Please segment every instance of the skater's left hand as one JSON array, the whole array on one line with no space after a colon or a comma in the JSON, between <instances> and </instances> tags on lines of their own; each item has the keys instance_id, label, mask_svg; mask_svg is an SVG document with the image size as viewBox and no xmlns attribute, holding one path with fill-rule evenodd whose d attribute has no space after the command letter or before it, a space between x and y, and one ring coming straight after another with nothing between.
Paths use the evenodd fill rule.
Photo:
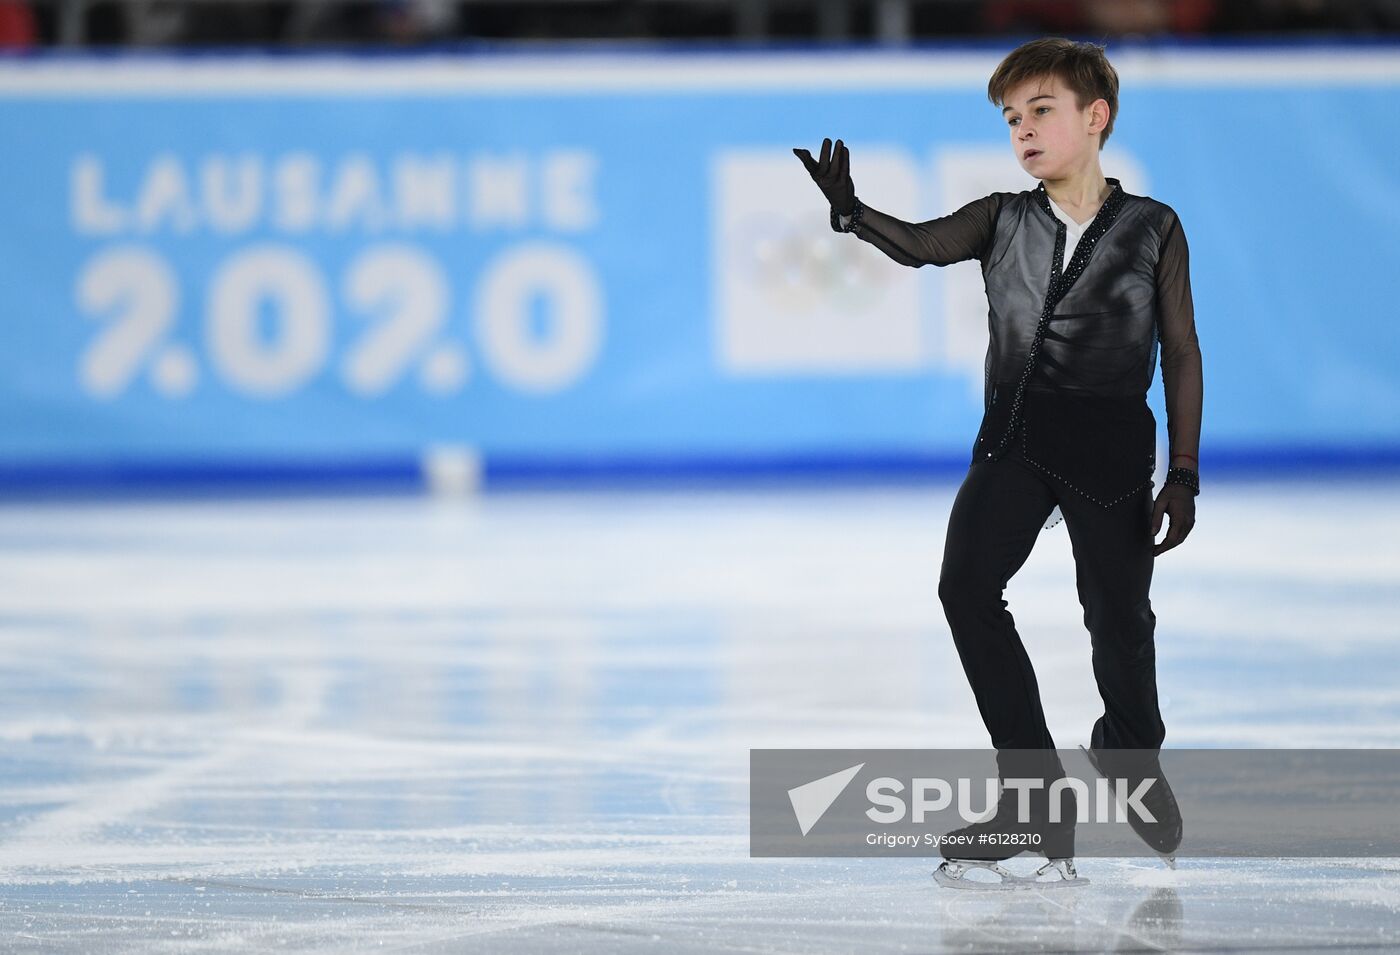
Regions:
<instances>
[{"instance_id":1,"label":"skater's left hand","mask_svg":"<svg viewBox=\"0 0 1400 955\"><path fill-rule=\"evenodd\" d=\"M1161 529L1164 514L1171 515L1167 536L1159 543L1154 543L1153 553L1154 557L1178 545L1187 537L1195 523L1195 496L1190 488L1180 484L1165 484L1157 495L1154 508L1152 531L1154 542Z\"/></svg>"}]
</instances>

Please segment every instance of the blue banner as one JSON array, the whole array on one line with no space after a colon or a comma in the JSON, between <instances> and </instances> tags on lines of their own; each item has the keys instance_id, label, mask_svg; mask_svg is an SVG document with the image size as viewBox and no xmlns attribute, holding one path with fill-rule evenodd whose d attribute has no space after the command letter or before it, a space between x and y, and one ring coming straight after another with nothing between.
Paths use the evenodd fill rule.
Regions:
<instances>
[{"instance_id":1,"label":"blue banner","mask_svg":"<svg viewBox=\"0 0 1400 955\"><path fill-rule=\"evenodd\" d=\"M867 55L769 56L412 59L12 61L0 73L0 284L6 347L0 351L0 458L11 472L130 463L286 462L329 467L350 460L413 460L428 447L465 446L491 462L532 462L545 469L600 462L935 461L965 463L980 414L987 311L977 263L909 269L827 226L825 201L790 149L840 137L850 146L856 191L869 205L913 221L934 218L990 191L1032 188L984 91L996 54L903 56L881 72ZM1121 109L1101 163L1105 173L1176 208L1185 226L1206 380L1202 467L1241 456L1392 455L1400 448L1400 338L1392 322L1400 291L1400 133L1389 118L1400 86L1400 53L1377 48L1360 57L1314 49L1263 55L1177 52L1123 59ZM1163 423L1160 375L1150 400Z\"/></svg>"}]
</instances>

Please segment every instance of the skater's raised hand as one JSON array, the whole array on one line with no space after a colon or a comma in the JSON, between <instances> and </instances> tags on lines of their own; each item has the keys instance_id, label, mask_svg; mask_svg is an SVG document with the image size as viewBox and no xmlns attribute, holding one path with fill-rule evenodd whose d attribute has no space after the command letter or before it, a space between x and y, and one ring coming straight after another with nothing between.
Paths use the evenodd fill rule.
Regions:
<instances>
[{"instance_id":1,"label":"skater's raised hand","mask_svg":"<svg viewBox=\"0 0 1400 955\"><path fill-rule=\"evenodd\" d=\"M1153 552L1154 557L1178 545L1187 537L1195 523L1195 495L1189 487L1181 484L1165 484L1157 495L1154 507L1152 529L1154 542L1161 529L1164 514L1171 516L1167 536L1159 543L1154 543Z\"/></svg>"},{"instance_id":2,"label":"skater's raised hand","mask_svg":"<svg viewBox=\"0 0 1400 955\"><path fill-rule=\"evenodd\" d=\"M820 158L815 160L806 148L794 148L793 152L801 159L809 173L827 198L832 208L840 215L851 215L855 208L855 196L853 182L849 173L849 151L840 139L836 139L833 151L831 138L824 138Z\"/></svg>"}]
</instances>

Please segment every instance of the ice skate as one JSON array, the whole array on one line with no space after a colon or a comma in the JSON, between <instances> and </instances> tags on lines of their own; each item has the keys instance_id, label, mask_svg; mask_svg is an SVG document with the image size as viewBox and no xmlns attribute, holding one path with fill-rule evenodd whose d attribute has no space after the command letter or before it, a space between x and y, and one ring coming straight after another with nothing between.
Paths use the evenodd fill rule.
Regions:
<instances>
[{"instance_id":1,"label":"ice skate","mask_svg":"<svg viewBox=\"0 0 1400 955\"><path fill-rule=\"evenodd\" d=\"M1030 888L1057 888L1089 884L1087 877L1079 876L1071 858L1050 859L1029 875L1020 875L993 861L987 860L946 858L933 873L934 880L944 887L977 890L1012 890ZM997 876L997 880L970 877L978 871L987 871Z\"/></svg>"},{"instance_id":2,"label":"ice skate","mask_svg":"<svg viewBox=\"0 0 1400 955\"><path fill-rule=\"evenodd\" d=\"M1048 796L1044 790L1032 790L1029 801L1030 821L1022 824L1016 817L1018 795L1015 790L1003 789L993 817L952 831L947 835L965 837L963 842L939 844L944 860L933 873L933 877L941 886L960 889L999 890L1058 888L1088 884L1089 880L1078 874L1073 861L1073 847L1076 804L1072 790L1063 792L1061 822L1050 823L1048 812ZM1047 861L1029 875L1018 874L1000 863L1029 849L1044 855ZM1024 836L1036 832L1041 838L1038 848L1022 840L1007 842L997 840L1005 836ZM984 835L988 840L985 844L979 841Z\"/></svg>"},{"instance_id":3,"label":"ice skate","mask_svg":"<svg viewBox=\"0 0 1400 955\"><path fill-rule=\"evenodd\" d=\"M1157 822L1148 822L1132 812L1128 813L1129 824L1146 845L1154 851L1168 868L1176 869L1175 851L1182 841L1183 827L1179 807L1154 750L1111 750L1100 748L1101 738L1096 724L1089 749L1080 745L1094 770L1109 781L1110 788L1117 794L1119 779L1126 779L1129 793L1133 792L1144 778L1156 779L1140 801L1155 818Z\"/></svg>"}]
</instances>

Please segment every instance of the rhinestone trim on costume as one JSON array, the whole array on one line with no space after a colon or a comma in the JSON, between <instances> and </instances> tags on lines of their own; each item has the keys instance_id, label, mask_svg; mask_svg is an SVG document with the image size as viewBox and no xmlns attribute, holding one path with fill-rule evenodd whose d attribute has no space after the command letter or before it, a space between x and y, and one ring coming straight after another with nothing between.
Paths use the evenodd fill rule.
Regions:
<instances>
[{"instance_id":1,"label":"rhinestone trim on costume","mask_svg":"<svg viewBox=\"0 0 1400 955\"><path fill-rule=\"evenodd\" d=\"M1168 470L1163 484L1181 484L1191 489L1194 495L1199 495L1199 482L1198 473L1193 469L1174 467Z\"/></svg>"},{"instance_id":2,"label":"rhinestone trim on costume","mask_svg":"<svg viewBox=\"0 0 1400 955\"><path fill-rule=\"evenodd\" d=\"M864 207L862 202L856 197L855 205L848 224L844 228L840 222L840 216L833 206L830 211L830 220L833 230L840 232L855 232L863 222L863 215Z\"/></svg>"},{"instance_id":3,"label":"rhinestone trim on costume","mask_svg":"<svg viewBox=\"0 0 1400 955\"><path fill-rule=\"evenodd\" d=\"M1094 503L1104 507L1110 507L1138 493L1145 488L1151 486L1153 482L1151 475L1140 484L1111 501L1104 502L1078 487L1064 477L1026 456L1025 451L1025 437L1023 428L1022 439L1022 456L1026 461L1045 473L1056 478L1087 499Z\"/></svg>"}]
</instances>

